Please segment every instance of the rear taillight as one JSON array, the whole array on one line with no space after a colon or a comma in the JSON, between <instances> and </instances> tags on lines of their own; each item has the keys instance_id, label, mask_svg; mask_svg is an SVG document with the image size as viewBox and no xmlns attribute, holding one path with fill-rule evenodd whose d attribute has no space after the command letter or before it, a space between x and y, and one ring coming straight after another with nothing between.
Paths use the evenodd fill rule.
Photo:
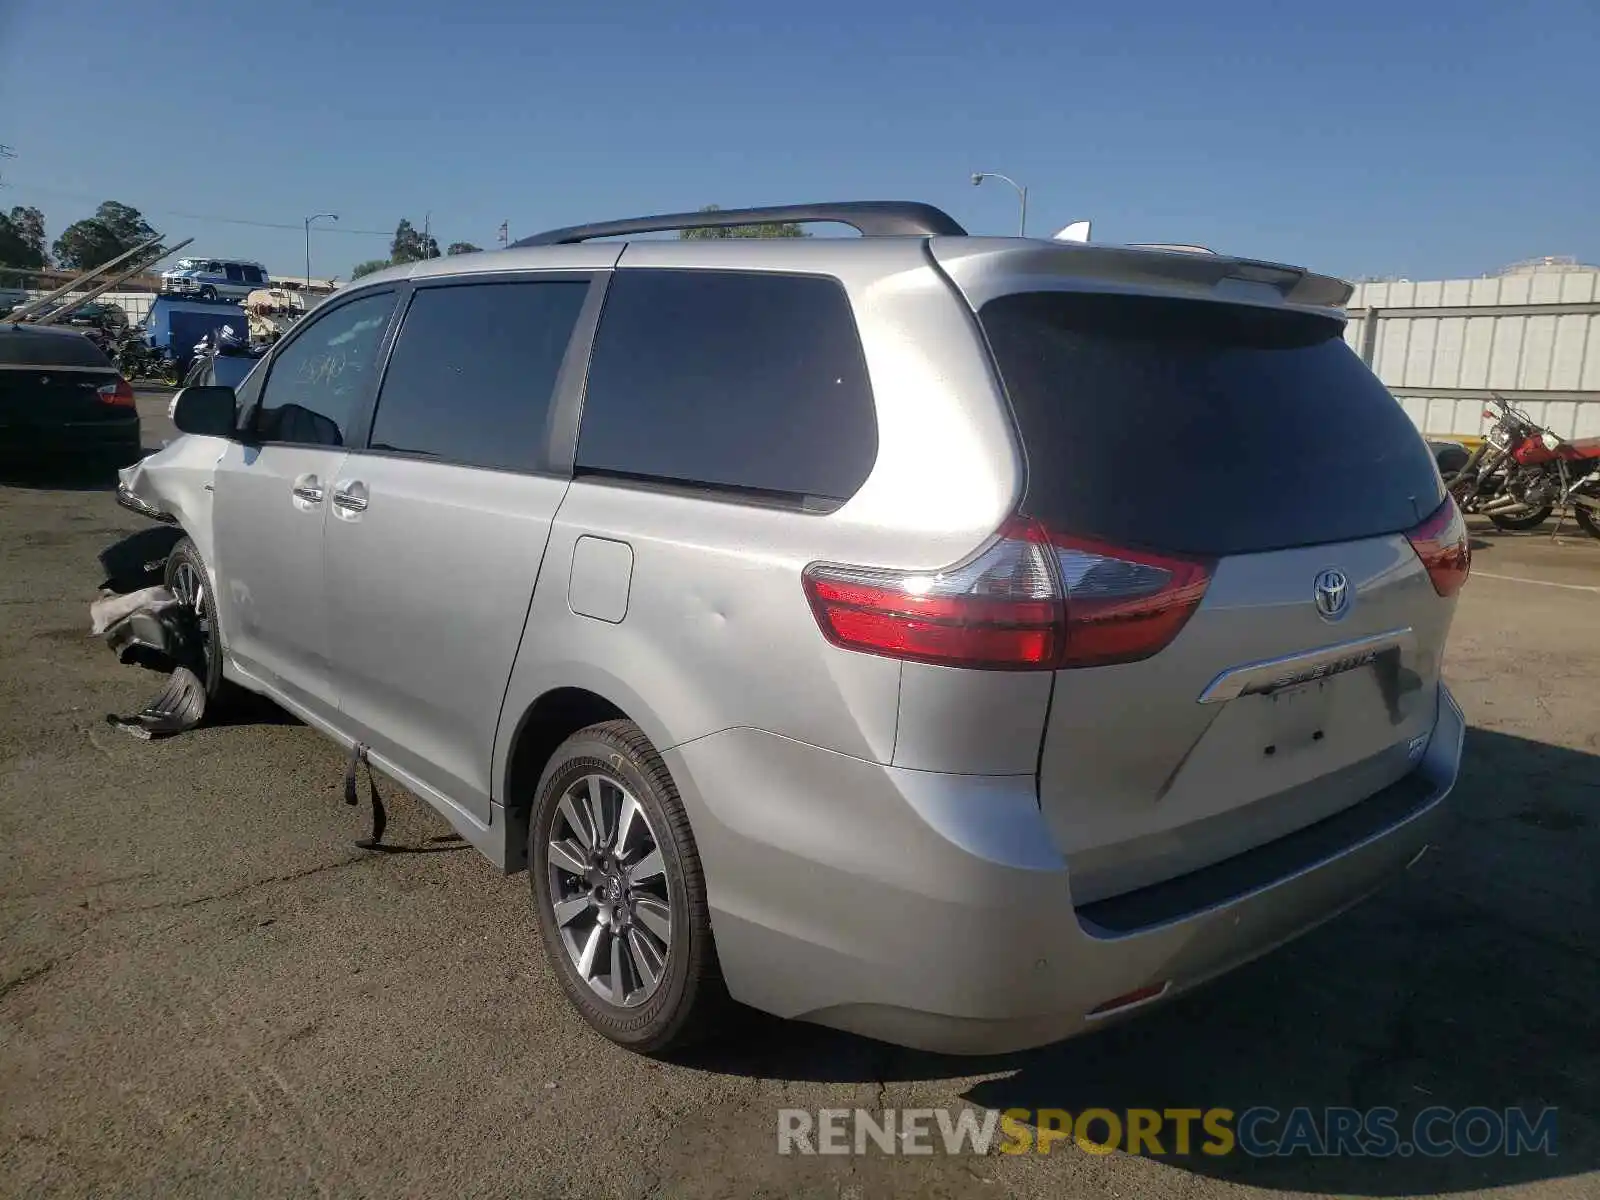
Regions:
<instances>
[{"instance_id":1,"label":"rear taillight","mask_svg":"<svg viewBox=\"0 0 1600 1200\"><path fill-rule=\"evenodd\" d=\"M1209 562L1126 550L1053 533L1029 517L1010 520L991 544L967 562L938 572L918 573L815 563L804 572L804 586L823 635L840 647L915 661L978 669L1050 669L1130 662L1151 656L1171 642L1199 603L1211 575Z\"/></svg>"},{"instance_id":2,"label":"rear taillight","mask_svg":"<svg viewBox=\"0 0 1600 1200\"><path fill-rule=\"evenodd\" d=\"M101 403L117 407L135 408L135 395L127 381L120 377L115 382L102 385L96 389Z\"/></svg>"},{"instance_id":3,"label":"rear taillight","mask_svg":"<svg viewBox=\"0 0 1600 1200\"><path fill-rule=\"evenodd\" d=\"M1052 535L1059 572L1065 588L1069 633L1061 666L1088 666L1130 662L1149 657L1170 644L1198 606L1210 582L1212 563L1208 560L1128 550L1084 539Z\"/></svg>"},{"instance_id":4,"label":"rear taillight","mask_svg":"<svg viewBox=\"0 0 1600 1200\"><path fill-rule=\"evenodd\" d=\"M999 669L1027 669L1053 666L1060 653L1064 622L1060 594L1043 531L1035 522L1020 519L1010 522L982 553L962 564L931 574L814 564L804 572L804 585L823 635L838 646L900 658L945 665Z\"/></svg>"},{"instance_id":5,"label":"rear taillight","mask_svg":"<svg viewBox=\"0 0 1600 1200\"><path fill-rule=\"evenodd\" d=\"M1456 595L1469 577L1471 557L1469 535L1463 518L1453 498L1447 495L1443 503L1427 518L1407 534L1408 540L1426 569L1436 592L1443 597Z\"/></svg>"}]
</instances>

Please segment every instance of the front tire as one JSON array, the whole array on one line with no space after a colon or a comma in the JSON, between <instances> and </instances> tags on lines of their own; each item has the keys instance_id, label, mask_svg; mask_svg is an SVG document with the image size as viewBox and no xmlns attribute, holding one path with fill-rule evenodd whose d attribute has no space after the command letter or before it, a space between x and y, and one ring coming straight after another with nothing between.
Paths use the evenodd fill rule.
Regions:
<instances>
[{"instance_id":1,"label":"front tire","mask_svg":"<svg viewBox=\"0 0 1600 1200\"><path fill-rule=\"evenodd\" d=\"M1572 509L1574 517L1579 526L1592 538L1600 539L1600 515L1592 509L1580 504L1575 504Z\"/></svg>"},{"instance_id":2,"label":"front tire","mask_svg":"<svg viewBox=\"0 0 1600 1200\"><path fill-rule=\"evenodd\" d=\"M1507 531L1524 531L1534 529L1545 523L1553 511L1553 505L1545 505L1531 510L1525 514L1514 516L1499 514L1490 514L1489 519L1497 528Z\"/></svg>"},{"instance_id":3,"label":"front tire","mask_svg":"<svg viewBox=\"0 0 1600 1200\"><path fill-rule=\"evenodd\" d=\"M650 1055L678 1049L704 1036L727 1003L713 941L704 877L687 815L664 763L641 730L630 721L618 720L590 726L569 737L555 752L541 777L530 819L528 857L534 904L545 953L570 1002L594 1029L619 1045Z\"/></svg>"},{"instance_id":4,"label":"front tire","mask_svg":"<svg viewBox=\"0 0 1600 1200\"><path fill-rule=\"evenodd\" d=\"M196 673L204 683L207 711L227 700L229 686L223 678L223 653L210 584L210 578L199 552L190 538L185 537L173 547L165 566L164 585L194 614L203 638L203 661Z\"/></svg>"},{"instance_id":5,"label":"front tire","mask_svg":"<svg viewBox=\"0 0 1600 1200\"><path fill-rule=\"evenodd\" d=\"M207 285L200 289L198 294L200 299L204 301L214 301L217 297L217 293L214 287Z\"/></svg>"}]
</instances>

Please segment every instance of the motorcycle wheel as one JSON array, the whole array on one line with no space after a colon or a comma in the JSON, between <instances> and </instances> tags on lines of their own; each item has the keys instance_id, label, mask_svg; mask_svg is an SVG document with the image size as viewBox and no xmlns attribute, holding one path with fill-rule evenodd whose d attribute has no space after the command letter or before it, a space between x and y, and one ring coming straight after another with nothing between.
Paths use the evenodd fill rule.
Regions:
<instances>
[{"instance_id":1,"label":"motorcycle wheel","mask_svg":"<svg viewBox=\"0 0 1600 1200\"><path fill-rule=\"evenodd\" d=\"M1600 539L1600 515L1593 510L1582 505L1574 505L1572 510L1575 519L1579 526L1591 537Z\"/></svg>"},{"instance_id":2,"label":"motorcycle wheel","mask_svg":"<svg viewBox=\"0 0 1600 1200\"><path fill-rule=\"evenodd\" d=\"M1520 515L1490 514L1489 519L1497 528L1507 531L1524 531L1537 528L1549 518L1553 511L1553 505L1544 505Z\"/></svg>"}]
</instances>

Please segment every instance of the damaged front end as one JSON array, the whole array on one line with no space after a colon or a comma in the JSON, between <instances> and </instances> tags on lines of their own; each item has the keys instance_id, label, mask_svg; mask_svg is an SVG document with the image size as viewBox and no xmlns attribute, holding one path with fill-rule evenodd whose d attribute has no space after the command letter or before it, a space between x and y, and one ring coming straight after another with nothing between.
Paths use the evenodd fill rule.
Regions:
<instances>
[{"instance_id":1,"label":"damaged front end","mask_svg":"<svg viewBox=\"0 0 1600 1200\"><path fill-rule=\"evenodd\" d=\"M201 613L166 586L167 563L176 545L187 536L199 546L209 542L213 469L226 446L220 439L183 437L120 472L116 503L157 523L107 546L98 556L103 575L97 598L90 605L91 636L102 637L121 662L168 674L161 692L138 712L128 716L107 715L108 722L142 739L167 736L198 726L205 714L208 638Z\"/></svg>"}]
</instances>

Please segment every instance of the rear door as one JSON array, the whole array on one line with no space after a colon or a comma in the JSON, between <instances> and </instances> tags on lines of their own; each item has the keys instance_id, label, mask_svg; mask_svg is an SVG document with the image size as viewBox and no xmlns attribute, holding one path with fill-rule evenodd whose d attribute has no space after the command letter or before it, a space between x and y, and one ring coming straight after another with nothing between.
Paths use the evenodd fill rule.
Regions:
<instances>
[{"instance_id":1,"label":"rear door","mask_svg":"<svg viewBox=\"0 0 1600 1200\"><path fill-rule=\"evenodd\" d=\"M1185 298L1044 291L1000 296L979 313L1009 395L1029 462L1025 511L1051 531L1067 592L1068 638L1082 664L1057 672L1040 765L1040 800L1073 869L1074 898L1081 903L1163 880L1254 847L1354 804L1404 775L1435 721L1439 660L1454 601L1441 596L1406 536L1433 515L1445 497L1430 454L1402 409L1343 342L1341 322L1313 313Z\"/></svg>"},{"instance_id":2,"label":"rear door","mask_svg":"<svg viewBox=\"0 0 1600 1200\"><path fill-rule=\"evenodd\" d=\"M278 687L287 699L330 721L337 713L337 694L328 665L328 621L321 537L332 491L356 420L368 404L397 299L395 289L365 292L331 306L301 325L266 364L264 385L249 415L249 440L229 442L216 471L213 517L217 612L231 657L248 673Z\"/></svg>"},{"instance_id":3,"label":"rear door","mask_svg":"<svg viewBox=\"0 0 1600 1200\"><path fill-rule=\"evenodd\" d=\"M119 375L104 354L82 334L18 326L0 330L0 442L24 443L31 434L77 425L130 419L131 409L107 404L99 388L117 382Z\"/></svg>"},{"instance_id":4,"label":"rear door","mask_svg":"<svg viewBox=\"0 0 1600 1200\"><path fill-rule=\"evenodd\" d=\"M405 315L382 383L366 444L348 457L333 483L325 542L331 648L338 684L341 727L401 771L486 825L490 819L490 774L495 728L556 510L568 486L572 437L590 338L603 290L602 275L541 273L418 284Z\"/></svg>"}]
</instances>

